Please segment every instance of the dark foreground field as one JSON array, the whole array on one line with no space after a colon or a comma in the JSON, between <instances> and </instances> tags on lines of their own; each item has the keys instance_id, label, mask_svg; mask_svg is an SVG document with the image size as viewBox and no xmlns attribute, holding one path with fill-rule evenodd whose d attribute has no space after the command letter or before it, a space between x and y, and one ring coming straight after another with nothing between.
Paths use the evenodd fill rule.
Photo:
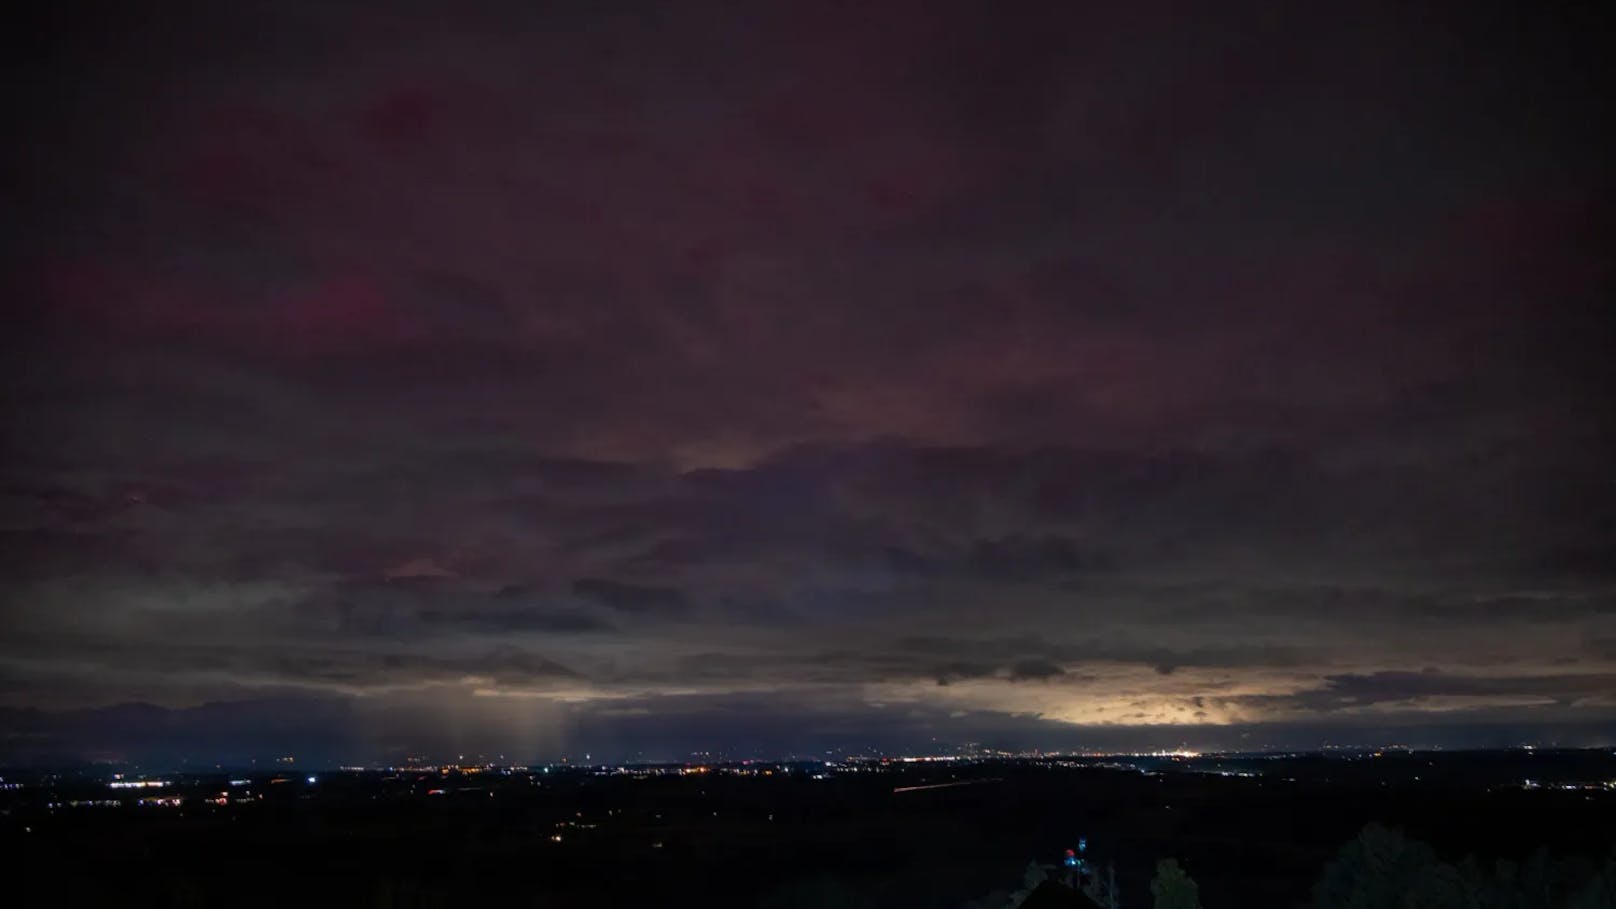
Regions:
<instances>
[{"instance_id":1,"label":"dark foreground field","mask_svg":"<svg viewBox=\"0 0 1616 909\"><path fill-rule=\"evenodd\" d=\"M1442 858L1524 859L1543 846L1556 855L1603 860L1616 844L1616 790L1560 786L1616 779L1616 758L1605 752L1530 755L1520 753L1164 762L1129 769L1012 762L912 766L814 779L801 770L743 777L709 773L645 778L580 773L444 775L325 774L312 786L300 775L277 784L255 777L251 802L204 803L224 781L192 777L181 807L120 806L72 807L69 802L109 798L104 783L69 779L8 794L0 824L14 905L247 906L850 906L949 907L994 904L1018 884L1029 860L1051 862L1085 836L1090 856L1114 863L1125 906L1149 906L1148 880L1157 858L1174 857L1197 879L1205 909L1303 906L1324 865L1368 822L1381 822L1431 844ZM952 781L971 785L894 791Z\"/></svg>"}]
</instances>

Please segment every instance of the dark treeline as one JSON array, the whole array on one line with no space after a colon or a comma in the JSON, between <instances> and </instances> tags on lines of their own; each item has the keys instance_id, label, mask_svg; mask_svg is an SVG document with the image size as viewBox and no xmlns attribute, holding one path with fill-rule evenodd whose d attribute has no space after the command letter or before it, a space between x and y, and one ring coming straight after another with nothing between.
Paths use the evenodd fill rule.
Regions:
<instances>
[{"instance_id":1,"label":"dark treeline","mask_svg":"<svg viewBox=\"0 0 1616 909\"><path fill-rule=\"evenodd\" d=\"M1616 906L1616 850L1600 864L1579 856L1557 858L1543 847L1521 860L1498 860L1487 864L1471 856L1457 862L1442 861L1428 844L1379 825L1370 825L1327 866L1313 892L1316 909L1367 909L1371 907L1406 907L1424 909L1609 909Z\"/></svg>"},{"instance_id":2,"label":"dark treeline","mask_svg":"<svg viewBox=\"0 0 1616 909\"><path fill-rule=\"evenodd\" d=\"M1379 824L1369 824L1328 863L1314 887L1311 909L1611 909L1616 906L1616 849L1600 864L1581 856L1557 857L1541 847L1522 860L1499 859L1489 863L1470 855L1457 862L1443 861L1430 845ZM1022 909L1068 906L1120 909L1130 903L1114 886L1114 874L1109 867L1095 866L1082 874L1033 863L1027 867L1021 888L1006 895L994 895L972 904L983 909L993 906ZM1160 859L1149 888L1151 909L1221 909L1202 905L1197 884L1176 859Z\"/></svg>"}]
</instances>

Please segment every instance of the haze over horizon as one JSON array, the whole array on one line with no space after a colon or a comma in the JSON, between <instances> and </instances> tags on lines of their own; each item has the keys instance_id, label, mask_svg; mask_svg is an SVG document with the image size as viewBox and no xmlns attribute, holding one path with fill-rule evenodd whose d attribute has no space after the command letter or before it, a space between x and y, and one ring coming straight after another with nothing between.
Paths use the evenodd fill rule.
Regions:
<instances>
[{"instance_id":1,"label":"haze over horizon","mask_svg":"<svg viewBox=\"0 0 1616 909\"><path fill-rule=\"evenodd\" d=\"M694 750L768 753L978 741L1025 748L1374 744L1616 744L1616 512L1609 142L1595 15L1547 5L1302 6L811 1L737 10L726 4L390 3L83 4L33 12L12 37L5 91L16 138L3 156L8 326L0 345L0 759L300 754L369 761L416 751L676 757Z\"/></svg>"}]
</instances>

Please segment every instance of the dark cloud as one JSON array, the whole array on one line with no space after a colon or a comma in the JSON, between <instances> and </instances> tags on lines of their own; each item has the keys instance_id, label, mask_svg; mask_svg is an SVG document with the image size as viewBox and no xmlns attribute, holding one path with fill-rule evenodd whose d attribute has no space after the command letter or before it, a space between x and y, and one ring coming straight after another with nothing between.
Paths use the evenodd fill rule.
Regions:
<instances>
[{"instance_id":1,"label":"dark cloud","mask_svg":"<svg viewBox=\"0 0 1616 909\"><path fill-rule=\"evenodd\" d=\"M941 686L946 686L960 680L986 678L992 677L998 668L990 664L956 662L946 664L936 669L936 685Z\"/></svg>"},{"instance_id":2,"label":"dark cloud","mask_svg":"<svg viewBox=\"0 0 1616 909\"><path fill-rule=\"evenodd\" d=\"M1031 659L1017 662L1010 667L1009 677L1011 681L1026 680L1045 680L1055 677L1065 675L1065 670L1053 663L1043 660Z\"/></svg>"},{"instance_id":3,"label":"dark cloud","mask_svg":"<svg viewBox=\"0 0 1616 909\"><path fill-rule=\"evenodd\" d=\"M408 710L454 703L470 736L555 753L564 728L624 744L771 736L779 744L874 735L1136 742L1184 726L1370 730L1439 717L1455 729L1599 728L1612 709L1596 692L1616 630L1612 336L1606 309L1612 212L1598 34L1580 11L1385 6L1348 15L1238 3L1208 9L906 3L631 6L624 11L498 3L471 14L412 4L257 4L134 13L119 3L32 12L6 65L17 142L4 153L7 330L0 339L0 701L80 744L149 737L108 713L115 734L90 736L97 709L135 698L183 733L233 710L291 738L296 698L319 700L307 727L338 741L364 701L367 741L437 740Z\"/></svg>"},{"instance_id":4,"label":"dark cloud","mask_svg":"<svg viewBox=\"0 0 1616 909\"><path fill-rule=\"evenodd\" d=\"M1184 667L1250 667L1283 668L1320 665L1320 654L1317 649L1271 645L1243 645L1211 646L1182 651L1159 650L1142 652L1134 656L1151 662L1156 672L1167 676Z\"/></svg>"},{"instance_id":5,"label":"dark cloud","mask_svg":"<svg viewBox=\"0 0 1616 909\"><path fill-rule=\"evenodd\" d=\"M1168 675L1183 667L1244 669L1249 668L1283 668L1320 665L1322 653L1315 649L1267 644L1208 646L1175 649L1121 640L1081 639L1023 636L1010 638L953 639L939 638L906 638L895 643L902 649L923 654L950 653L968 653L980 655L1037 653L1045 656L1030 659L1028 665L1052 667L1051 660L1089 664L1119 663L1147 666L1160 675Z\"/></svg>"},{"instance_id":6,"label":"dark cloud","mask_svg":"<svg viewBox=\"0 0 1616 909\"><path fill-rule=\"evenodd\" d=\"M1429 668L1419 672L1399 671L1325 676L1321 686L1286 696L1256 698L1262 705L1325 714L1342 711L1361 711L1392 705L1417 706L1421 701L1473 702L1473 709L1503 708L1566 709L1587 701L1607 713L1616 705L1609 692L1616 689L1616 673L1593 673L1489 677L1457 675Z\"/></svg>"},{"instance_id":7,"label":"dark cloud","mask_svg":"<svg viewBox=\"0 0 1616 909\"><path fill-rule=\"evenodd\" d=\"M642 586L599 578L583 578L573 582L572 589L575 594L584 599L626 614L682 615L691 607L682 590L669 587Z\"/></svg>"},{"instance_id":8,"label":"dark cloud","mask_svg":"<svg viewBox=\"0 0 1616 909\"><path fill-rule=\"evenodd\" d=\"M425 610L419 614L421 620L428 624L446 626L461 626L493 631L608 632L616 630L616 626L605 618L577 611L555 612L512 610L453 611Z\"/></svg>"}]
</instances>

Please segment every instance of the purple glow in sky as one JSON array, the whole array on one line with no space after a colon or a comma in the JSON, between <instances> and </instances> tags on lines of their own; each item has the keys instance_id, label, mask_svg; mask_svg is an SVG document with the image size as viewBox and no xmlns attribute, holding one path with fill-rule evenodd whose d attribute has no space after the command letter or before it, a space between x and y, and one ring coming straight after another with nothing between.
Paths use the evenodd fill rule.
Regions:
<instances>
[{"instance_id":1,"label":"purple glow in sky","mask_svg":"<svg viewBox=\"0 0 1616 909\"><path fill-rule=\"evenodd\" d=\"M1616 439L1611 428L1611 179L1594 23L1538 6L850 3L773 4L77 4L22 22L6 60L13 140L3 156L9 316L0 354L5 439L0 511L0 755L243 754L289 742L363 758L409 749L676 754L693 747L773 750L971 740L1033 745L1354 741L1386 735L1464 744L1546 737L1577 744L1616 737Z\"/></svg>"}]
</instances>

